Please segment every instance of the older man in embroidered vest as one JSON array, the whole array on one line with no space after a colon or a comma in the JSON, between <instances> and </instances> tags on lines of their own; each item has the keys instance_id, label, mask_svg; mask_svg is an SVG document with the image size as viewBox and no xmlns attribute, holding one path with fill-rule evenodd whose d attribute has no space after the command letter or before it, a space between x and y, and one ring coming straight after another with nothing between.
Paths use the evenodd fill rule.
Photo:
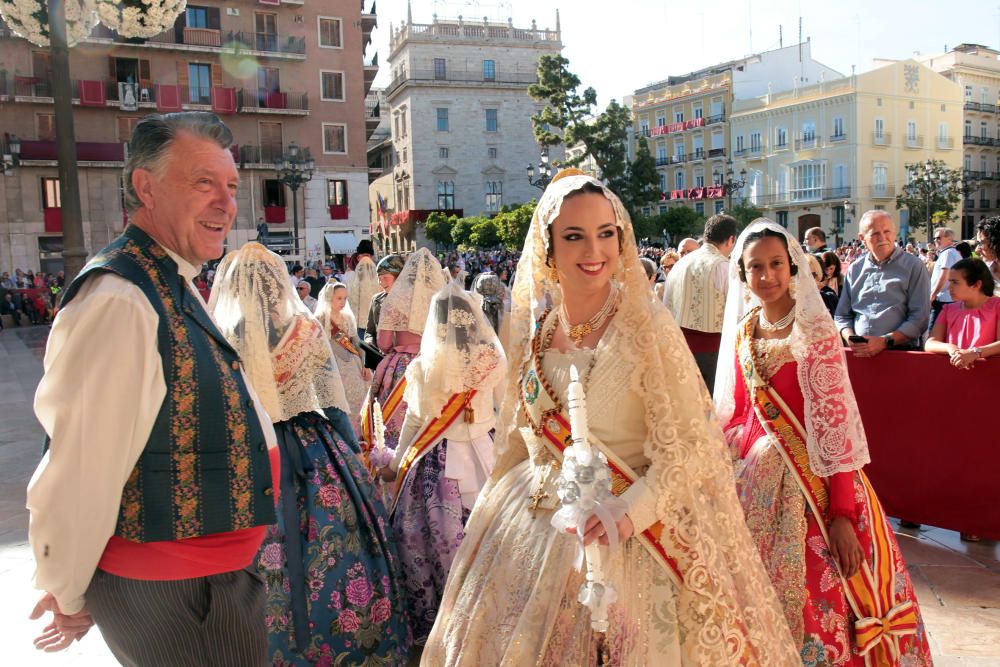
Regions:
<instances>
[{"instance_id":1,"label":"older man in embroidered vest","mask_svg":"<svg viewBox=\"0 0 1000 667\"><path fill-rule=\"evenodd\" d=\"M46 591L32 615L54 612L54 622L35 644L56 651L84 635L93 618L118 661L127 665L260 665L267 661L263 583L253 566L266 526L275 522L277 458L272 424L245 378L239 357L213 323L192 281L205 261L220 257L235 214L239 177L229 148L233 134L215 115L200 112L147 116L135 127L124 178L131 223L122 235L96 255L66 290L50 336L34 410L51 443L29 485L30 540L37 563L36 586Z\"/></svg>"},{"instance_id":2,"label":"older man in embroidered vest","mask_svg":"<svg viewBox=\"0 0 1000 667\"><path fill-rule=\"evenodd\" d=\"M729 255L734 247L737 229L736 220L729 215L717 214L708 219L705 224L703 245L680 259L668 275L666 289L668 306L681 328L690 349L693 354L710 393L712 392L719 349L728 282Z\"/></svg>"}]
</instances>

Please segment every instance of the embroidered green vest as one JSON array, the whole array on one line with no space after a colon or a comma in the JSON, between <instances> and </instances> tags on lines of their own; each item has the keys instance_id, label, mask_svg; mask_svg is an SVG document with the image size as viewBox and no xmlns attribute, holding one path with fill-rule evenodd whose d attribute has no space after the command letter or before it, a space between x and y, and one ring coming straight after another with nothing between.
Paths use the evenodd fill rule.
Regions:
<instances>
[{"instance_id":1,"label":"embroidered green vest","mask_svg":"<svg viewBox=\"0 0 1000 667\"><path fill-rule=\"evenodd\" d=\"M64 292L60 307L67 306L87 279L102 272L112 272L140 287L159 317L157 340L167 392L144 449L123 490L116 535L134 542L176 540L270 524L276 521L269 459L264 436L251 398L241 374L238 355L221 334L196 297L185 286L174 260L143 231L131 224L122 235L97 254Z\"/></svg>"}]
</instances>

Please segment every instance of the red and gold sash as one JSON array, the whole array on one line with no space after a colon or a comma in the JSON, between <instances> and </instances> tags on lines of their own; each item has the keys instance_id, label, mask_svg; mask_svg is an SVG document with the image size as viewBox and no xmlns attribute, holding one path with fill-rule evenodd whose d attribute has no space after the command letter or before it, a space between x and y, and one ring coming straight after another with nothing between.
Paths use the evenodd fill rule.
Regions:
<instances>
[{"instance_id":1,"label":"red and gold sash","mask_svg":"<svg viewBox=\"0 0 1000 667\"><path fill-rule=\"evenodd\" d=\"M394 510L407 475L420 459L436 445L447 430L466 409L477 390L470 390L465 392L456 393L451 396L438 416L429 421L407 450L402 459L397 473L392 510Z\"/></svg>"},{"instance_id":2,"label":"red and gold sash","mask_svg":"<svg viewBox=\"0 0 1000 667\"><path fill-rule=\"evenodd\" d=\"M543 327L539 325L533 343L532 358L521 376L520 402L529 425L556 460L557 465L561 463L565 449L572 444L572 436L568 415L550 393L550 389L542 376L540 358L540 345ZM684 577L678 563L665 549L660 538L666 529L661 522L657 522L636 536L659 564L665 568L677 587L683 586ZM612 493L616 496L622 495L640 476L602 443L595 441L590 443L606 455L612 476ZM545 314L540 321L545 322Z\"/></svg>"},{"instance_id":3,"label":"red and gold sash","mask_svg":"<svg viewBox=\"0 0 1000 667\"><path fill-rule=\"evenodd\" d=\"M373 417L372 412L374 403L370 390L361 409L361 415L363 459L365 465L370 472L374 472L369 459L369 454L374 446L373 428ZM406 385L406 379L404 375L389 394L384 404L381 404L381 409L383 424L388 423L401 404Z\"/></svg>"},{"instance_id":4,"label":"red and gold sash","mask_svg":"<svg viewBox=\"0 0 1000 667\"><path fill-rule=\"evenodd\" d=\"M871 563L866 561L850 579L845 579L838 569L848 602L857 618L854 629L859 654L864 656L866 666L896 665L900 656L898 637L917 633L917 613L912 601L907 599L897 601L895 593L895 574L890 525L867 477L859 470L858 475L867 496L866 501L872 535L874 556ZM774 389L763 381L751 353L744 361L748 381L755 376L751 383L754 408L762 425L777 443L783 461L799 485L828 547L830 542L825 519L829 501L826 483L810 469L804 428ZM753 331L748 330L754 318L748 318L748 323L742 333L748 344Z\"/></svg>"},{"instance_id":5,"label":"red and gold sash","mask_svg":"<svg viewBox=\"0 0 1000 667\"><path fill-rule=\"evenodd\" d=\"M331 337L344 349L360 358L361 354L360 350L352 343L349 336L339 328L336 324L331 324Z\"/></svg>"}]
</instances>

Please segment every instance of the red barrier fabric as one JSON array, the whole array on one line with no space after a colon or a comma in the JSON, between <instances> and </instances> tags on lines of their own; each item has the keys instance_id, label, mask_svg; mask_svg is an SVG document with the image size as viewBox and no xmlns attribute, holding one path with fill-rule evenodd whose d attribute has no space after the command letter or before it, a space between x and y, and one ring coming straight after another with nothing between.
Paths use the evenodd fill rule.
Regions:
<instances>
[{"instance_id":1,"label":"red barrier fabric","mask_svg":"<svg viewBox=\"0 0 1000 667\"><path fill-rule=\"evenodd\" d=\"M269 224L280 224L286 222L286 207L282 206L265 206L264 210L265 212L265 221Z\"/></svg>"},{"instance_id":2,"label":"red barrier fabric","mask_svg":"<svg viewBox=\"0 0 1000 667\"><path fill-rule=\"evenodd\" d=\"M887 513L894 517L1000 540L1000 505L996 501L1000 447L1000 421L996 416L1000 391L1000 358L990 358L968 371L952 368L946 356L920 352L884 352L873 358L856 358L848 351L848 368L867 435L872 462L865 469Z\"/></svg>"}]
</instances>

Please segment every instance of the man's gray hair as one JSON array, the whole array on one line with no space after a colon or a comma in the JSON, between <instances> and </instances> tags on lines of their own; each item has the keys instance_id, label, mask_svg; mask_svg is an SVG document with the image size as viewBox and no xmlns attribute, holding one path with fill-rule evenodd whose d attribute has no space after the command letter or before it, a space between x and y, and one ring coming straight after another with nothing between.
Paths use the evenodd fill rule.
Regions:
<instances>
[{"instance_id":1,"label":"man's gray hair","mask_svg":"<svg viewBox=\"0 0 1000 667\"><path fill-rule=\"evenodd\" d=\"M865 212L861 217L859 221L859 233L863 234L867 226L876 218L882 216L888 217L893 222L891 214L887 211L883 209L873 209Z\"/></svg>"},{"instance_id":2,"label":"man's gray hair","mask_svg":"<svg viewBox=\"0 0 1000 667\"><path fill-rule=\"evenodd\" d=\"M947 227L939 227L935 229L935 233L940 232L944 236L949 239L955 239L955 234L953 230Z\"/></svg>"},{"instance_id":3,"label":"man's gray hair","mask_svg":"<svg viewBox=\"0 0 1000 667\"><path fill-rule=\"evenodd\" d=\"M125 205L127 213L134 214L143 204L132 183L132 174L137 169L144 169L158 173L162 168L171 145L181 131L190 132L198 137L212 140L224 149L228 149L233 141L232 132L217 115L207 112L179 112L164 114L155 114L144 117L136 126L131 136L129 147L129 156L124 169Z\"/></svg>"},{"instance_id":4,"label":"man's gray hair","mask_svg":"<svg viewBox=\"0 0 1000 667\"><path fill-rule=\"evenodd\" d=\"M814 237L820 240L825 243L826 241L826 234L824 230L820 227L815 227L808 229L805 233L806 238Z\"/></svg>"}]
</instances>

